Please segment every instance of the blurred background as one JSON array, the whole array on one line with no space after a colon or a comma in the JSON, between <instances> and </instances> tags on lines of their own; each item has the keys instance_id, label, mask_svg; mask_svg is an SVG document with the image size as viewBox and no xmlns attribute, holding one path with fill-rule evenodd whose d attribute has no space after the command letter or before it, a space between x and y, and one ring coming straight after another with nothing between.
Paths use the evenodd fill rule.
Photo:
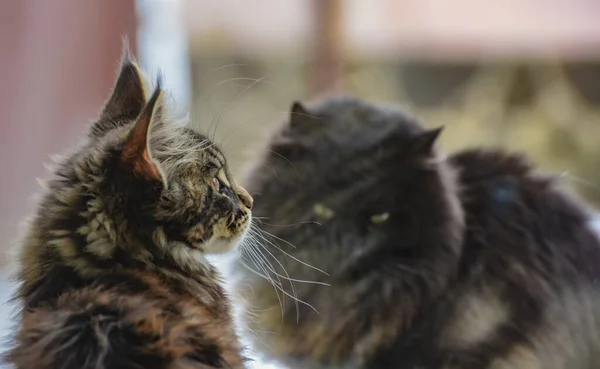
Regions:
<instances>
[{"instance_id":1,"label":"blurred background","mask_svg":"<svg viewBox=\"0 0 600 369\"><path fill-rule=\"evenodd\" d=\"M4 83L0 93L0 235L4 242L1 265L10 266L10 240L15 239L21 219L35 208L36 178L46 177L43 164L49 162L49 155L63 152L77 142L108 96L118 64L122 37L126 35L150 78L160 69L176 104L176 115L191 114L224 145L235 172L240 173L277 124L285 119L292 100L310 100L329 93L350 93L370 100L394 102L411 110L430 126L446 126L442 144L447 150L476 145L497 145L526 152L548 172L571 174L565 178L594 207L600 204L600 40L600 0L509 0L489 2L477 0L264 0L253 2L238 0L4 0L0 2L0 80ZM8 295L12 287L8 283L0 292Z\"/></svg>"}]
</instances>

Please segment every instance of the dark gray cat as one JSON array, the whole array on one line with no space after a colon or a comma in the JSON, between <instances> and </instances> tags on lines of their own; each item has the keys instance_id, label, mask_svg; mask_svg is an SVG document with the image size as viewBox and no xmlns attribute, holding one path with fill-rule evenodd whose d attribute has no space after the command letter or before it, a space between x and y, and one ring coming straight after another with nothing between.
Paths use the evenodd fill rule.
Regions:
<instances>
[{"instance_id":1,"label":"dark gray cat","mask_svg":"<svg viewBox=\"0 0 600 369\"><path fill-rule=\"evenodd\" d=\"M247 311L253 316L249 323L257 335L256 345L266 355L294 368L342 367L357 368L596 368L600 358L600 296L596 281L600 273L600 243L588 225L589 215L580 202L559 188L551 178L538 175L524 157L500 151L466 150L445 160L434 146L441 129L428 130L398 109L346 97L328 99L307 108L295 102L288 123L272 137L268 150L245 183L256 199L255 216L264 220L261 227L273 242L267 243L260 273L268 275L270 281L245 271L243 281L253 289ZM274 289L272 283L296 297L300 303ZM295 258L311 265L312 269L281 253L280 248ZM257 256L242 253L242 263ZM290 280L314 281L332 285L327 286Z\"/></svg>"}]
</instances>

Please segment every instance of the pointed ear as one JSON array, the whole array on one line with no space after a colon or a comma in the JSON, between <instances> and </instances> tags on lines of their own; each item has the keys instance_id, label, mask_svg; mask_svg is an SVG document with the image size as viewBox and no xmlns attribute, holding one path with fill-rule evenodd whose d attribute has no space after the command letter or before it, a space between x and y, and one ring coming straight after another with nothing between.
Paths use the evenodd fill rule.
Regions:
<instances>
[{"instance_id":1,"label":"pointed ear","mask_svg":"<svg viewBox=\"0 0 600 369\"><path fill-rule=\"evenodd\" d=\"M159 85L138 118L128 135L122 149L121 157L121 161L128 166L136 177L149 181L159 181L166 185L164 175L158 164L153 160L149 146L151 129L154 122L160 119L164 109L163 104L164 98L164 94Z\"/></svg>"},{"instance_id":2,"label":"pointed ear","mask_svg":"<svg viewBox=\"0 0 600 369\"><path fill-rule=\"evenodd\" d=\"M413 154L423 156L428 156L432 154L434 146L442 131L444 127L440 127L434 129L428 130L422 133L415 138L410 146L410 150Z\"/></svg>"},{"instance_id":3,"label":"pointed ear","mask_svg":"<svg viewBox=\"0 0 600 369\"><path fill-rule=\"evenodd\" d=\"M134 119L140 114L146 103L147 97L147 90L144 77L140 69L132 56L126 41L125 40L118 75L110 97L101 111L99 121L92 128L92 134L97 137L101 136L110 130L127 123Z\"/></svg>"},{"instance_id":4,"label":"pointed ear","mask_svg":"<svg viewBox=\"0 0 600 369\"><path fill-rule=\"evenodd\" d=\"M309 121L314 121L315 119L310 113L299 101L294 101L291 107L290 114L290 126L293 128L305 125L305 122Z\"/></svg>"}]
</instances>

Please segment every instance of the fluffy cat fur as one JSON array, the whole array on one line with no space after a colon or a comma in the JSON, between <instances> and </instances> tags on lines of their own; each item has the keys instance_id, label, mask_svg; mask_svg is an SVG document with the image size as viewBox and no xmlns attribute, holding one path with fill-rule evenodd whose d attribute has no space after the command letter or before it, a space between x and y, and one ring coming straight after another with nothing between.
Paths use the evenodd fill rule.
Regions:
<instances>
[{"instance_id":1,"label":"fluffy cat fur","mask_svg":"<svg viewBox=\"0 0 600 369\"><path fill-rule=\"evenodd\" d=\"M189 125L173 122L169 117L160 79L150 97L143 75L126 49L114 90L79 148L59 161L23 241L18 278L20 285L16 298L22 308L13 347L6 359L17 369L142 369L243 368L245 360L233 326L229 302L220 283L220 276L205 258L205 254L227 252L243 239L251 219L252 197L232 179L222 152L205 136L198 133Z\"/></svg>"},{"instance_id":2,"label":"fluffy cat fur","mask_svg":"<svg viewBox=\"0 0 600 369\"><path fill-rule=\"evenodd\" d=\"M258 206L253 211L257 218L265 217L261 229L273 235L262 265L274 277L288 273L290 278L276 280L302 302L297 305L285 296L278 296L269 282L250 273L242 273L242 281L253 289L247 304L250 326L255 329L257 347L266 355L294 368L517 368L592 369L600 359L600 310L596 303L600 295L596 282L600 274L600 243L589 226L589 213L576 198L567 194L552 178L539 175L523 156L494 150L465 150L445 160L434 146L441 129L426 130L413 118L395 108L348 97L327 99L311 106L294 103L289 121L272 139L266 152L246 181L249 192L256 194ZM277 252L277 248L329 274L321 273ZM325 282L331 287L301 281Z\"/></svg>"}]
</instances>

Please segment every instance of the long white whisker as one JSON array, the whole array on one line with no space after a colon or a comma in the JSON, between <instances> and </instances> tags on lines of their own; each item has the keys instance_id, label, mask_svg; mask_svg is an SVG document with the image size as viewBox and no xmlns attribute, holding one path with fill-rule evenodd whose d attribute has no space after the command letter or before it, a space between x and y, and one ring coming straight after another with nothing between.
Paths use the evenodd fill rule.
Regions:
<instances>
[{"instance_id":1,"label":"long white whisker","mask_svg":"<svg viewBox=\"0 0 600 369\"><path fill-rule=\"evenodd\" d=\"M328 286L332 286L329 284L324 282L307 280L292 278L289 275L287 276L282 275L278 273L271 267L272 268L269 268L272 273L283 279L290 281L302 283L319 285ZM255 242L260 246L264 248L264 245L258 243L258 240L252 240ZM274 259L275 257L269 250L266 250ZM277 259L275 260L279 263Z\"/></svg>"},{"instance_id":2,"label":"long white whisker","mask_svg":"<svg viewBox=\"0 0 600 369\"><path fill-rule=\"evenodd\" d=\"M559 176L564 177L569 177L575 182L579 184L581 184L591 188L595 190L600 190L600 187L591 182L584 179L580 177L578 177L574 175L569 172L564 172Z\"/></svg>"},{"instance_id":3,"label":"long white whisker","mask_svg":"<svg viewBox=\"0 0 600 369\"><path fill-rule=\"evenodd\" d=\"M260 79L253 78L249 77L233 77L221 82L216 84L217 87L225 83L233 81L241 81L239 80L248 81L253 81L253 83L257 83L255 82L260 81ZM266 76L261 78L262 79L266 78ZM244 85L243 87L248 87Z\"/></svg>"},{"instance_id":4,"label":"long white whisker","mask_svg":"<svg viewBox=\"0 0 600 369\"><path fill-rule=\"evenodd\" d=\"M254 79L254 82L253 82L247 86L230 101L219 113L216 118L216 123L215 127L213 131L213 138L216 133L216 131L221 120L224 115L225 111L229 109L232 104L242 97L254 86L267 78L269 76L265 76L258 79Z\"/></svg>"},{"instance_id":5,"label":"long white whisker","mask_svg":"<svg viewBox=\"0 0 600 369\"><path fill-rule=\"evenodd\" d=\"M280 297L279 294L278 289L280 288L274 280L269 276L261 273L252 268L252 267L245 262L244 256L242 252L240 252L239 257L239 259L243 266L251 272L264 279L270 282L274 289L283 315L283 302ZM254 261L250 261L254 264L256 264L256 262ZM261 269L263 268L259 266L258 266L257 267ZM247 252L247 247L246 250Z\"/></svg>"},{"instance_id":6,"label":"long white whisker","mask_svg":"<svg viewBox=\"0 0 600 369\"><path fill-rule=\"evenodd\" d=\"M287 277L286 279L290 282L290 284L292 291L292 295L296 298L294 299L296 307L297 323L299 322L299 310L297 293L295 287L295 286L283 264L269 251L267 247L266 247L260 243L258 243L259 246L270 255L281 268ZM250 230L250 234L254 234L254 229L253 231L251 227ZM257 251L261 254L263 253L261 252L259 248ZM279 274L274 271L276 275ZM265 256L265 260L267 259Z\"/></svg>"},{"instance_id":7,"label":"long white whisker","mask_svg":"<svg viewBox=\"0 0 600 369\"><path fill-rule=\"evenodd\" d=\"M295 248L292 244L280 238L269 233L258 227L253 227L252 230L257 230L259 231L255 234L269 244L277 249L287 256L296 261L310 268L320 272L328 276L328 273L301 260L286 252L280 247L270 240L266 238L264 234L266 234L287 243L291 246Z\"/></svg>"},{"instance_id":8,"label":"long white whisker","mask_svg":"<svg viewBox=\"0 0 600 369\"><path fill-rule=\"evenodd\" d=\"M310 304L292 295L286 291L276 284L272 285L278 289L284 294L289 297L294 301L298 303L301 303L306 306L310 308L318 314L319 314L318 310L315 308ZM268 278L264 278L268 280L270 279ZM253 238L249 238L247 239L251 239ZM255 242L258 240L254 240ZM261 245L260 243L257 244ZM250 244L245 244L248 245ZM283 314L283 309L282 312Z\"/></svg>"},{"instance_id":9,"label":"long white whisker","mask_svg":"<svg viewBox=\"0 0 600 369\"><path fill-rule=\"evenodd\" d=\"M267 235L281 241L285 243L293 248L296 248L296 246L292 244L288 241L274 235L264 230L259 228L259 231L263 237L266 235Z\"/></svg>"},{"instance_id":10,"label":"long white whisker","mask_svg":"<svg viewBox=\"0 0 600 369\"><path fill-rule=\"evenodd\" d=\"M270 272L274 274L278 281L277 285L281 291L284 287L280 277L278 276L273 267L273 265L266 260L258 248L254 247L250 247L248 251L252 253L256 264L262 265L262 269L266 272ZM282 320L285 310L285 297L282 301ZM257 245L255 240L252 240L255 246Z\"/></svg>"},{"instance_id":11,"label":"long white whisker","mask_svg":"<svg viewBox=\"0 0 600 369\"><path fill-rule=\"evenodd\" d=\"M209 74L217 71L223 69L234 67L242 66L246 66L246 64L227 64L229 65L224 65L211 70L210 72L209 70Z\"/></svg>"},{"instance_id":12,"label":"long white whisker","mask_svg":"<svg viewBox=\"0 0 600 369\"><path fill-rule=\"evenodd\" d=\"M298 180L300 180L300 176L295 166L292 161L289 160L289 159L282 155L272 150L267 150L271 153L274 154L288 162L291 166L295 173Z\"/></svg>"},{"instance_id":13,"label":"long white whisker","mask_svg":"<svg viewBox=\"0 0 600 369\"><path fill-rule=\"evenodd\" d=\"M262 224L263 224L274 227L291 227L306 224L315 224L321 226L322 226L322 224L318 222L314 221L306 221L295 223L283 225L278 224L268 223L263 221ZM267 232L265 231L263 230L263 232Z\"/></svg>"}]
</instances>

